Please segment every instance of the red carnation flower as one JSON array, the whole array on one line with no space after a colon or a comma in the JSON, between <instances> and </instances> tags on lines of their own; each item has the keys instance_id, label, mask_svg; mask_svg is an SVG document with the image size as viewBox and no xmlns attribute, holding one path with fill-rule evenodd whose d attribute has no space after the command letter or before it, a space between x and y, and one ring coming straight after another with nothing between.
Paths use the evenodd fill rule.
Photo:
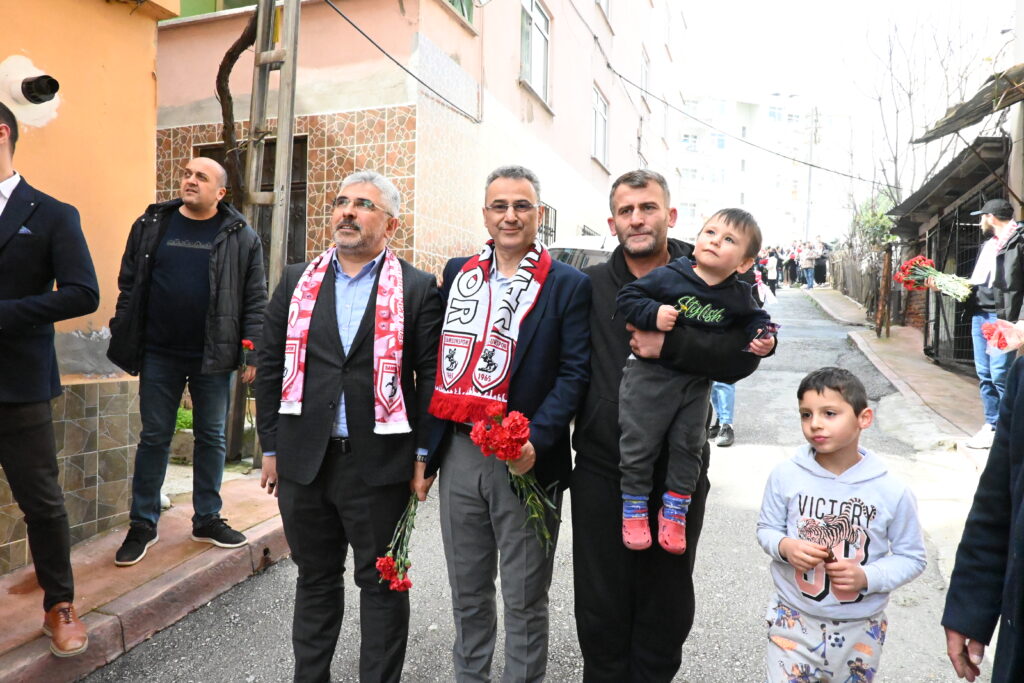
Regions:
<instances>
[{"instance_id":1,"label":"red carnation flower","mask_svg":"<svg viewBox=\"0 0 1024 683\"><path fill-rule=\"evenodd\" d=\"M502 422L502 426L506 429L510 438L520 442L525 443L529 438L530 432L529 425L529 421L524 414L518 411L511 411L508 415Z\"/></svg>"},{"instance_id":2,"label":"red carnation flower","mask_svg":"<svg viewBox=\"0 0 1024 683\"><path fill-rule=\"evenodd\" d=\"M382 557L378 557L376 563L376 567L380 575L380 581L392 581L396 580L397 576L396 564L394 558L390 554Z\"/></svg>"},{"instance_id":3,"label":"red carnation flower","mask_svg":"<svg viewBox=\"0 0 1024 683\"><path fill-rule=\"evenodd\" d=\"M242 347L247 350L251 351L255 349L255 347L252 341L248 339L243 339L241 342Z\"/></svg>"}]
</instances>

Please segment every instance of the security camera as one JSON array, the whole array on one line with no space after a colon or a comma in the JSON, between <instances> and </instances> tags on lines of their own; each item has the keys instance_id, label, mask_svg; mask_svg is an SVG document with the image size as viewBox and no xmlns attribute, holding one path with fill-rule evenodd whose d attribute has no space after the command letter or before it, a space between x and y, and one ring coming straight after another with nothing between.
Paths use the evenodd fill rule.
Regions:
<instances>
[{"instance_id":1,"label":"security camera","mask_svg":"<svg viewBox=\"0 0 1024 683\"><path fill-rule=\"evenodd\" d=\"M41 104L49 101L53 99L59 89L59 85L58 81L49 75L44 74L37 76L23 79L20 84L20 93L14 91L18 87L16 83L12 88L12 94L17 100L19 95L30 104Z\"/></svg>"}]
</instances>

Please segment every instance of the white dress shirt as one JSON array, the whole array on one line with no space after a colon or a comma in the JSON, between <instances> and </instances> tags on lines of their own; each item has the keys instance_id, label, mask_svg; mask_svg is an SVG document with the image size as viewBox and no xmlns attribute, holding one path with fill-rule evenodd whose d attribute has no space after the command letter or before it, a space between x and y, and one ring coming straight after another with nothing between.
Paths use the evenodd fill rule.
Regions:
<instances>
[{"instance_id":1,"label":"white dress shirt","mask_svg":"<svg viewBox=\"0 0 1024 683\"><path fill-rule=\"evenodd\" d=\"M15 171L12 176L0 182L0 214L1 216L15 188L21 180L21 176Z\"/></svg>"}]
</instances>

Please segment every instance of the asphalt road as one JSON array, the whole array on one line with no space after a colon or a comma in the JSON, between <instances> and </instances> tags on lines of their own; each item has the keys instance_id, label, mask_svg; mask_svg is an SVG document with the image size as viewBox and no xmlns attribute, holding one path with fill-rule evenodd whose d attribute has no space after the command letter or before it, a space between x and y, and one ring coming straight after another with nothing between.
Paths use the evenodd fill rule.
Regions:
<instances>
[{"instance_id":1,"label":"asphalt road","mask_svg":"<svg viewBox=\"0 0 1024 683\"><path fill-rule=\"evenodd\" d=\"M697 566L698 610L694 629L684 649L683 665L675 681L711 683L761 680L765 635L764 609L771 594L768 560L756 542L754 532L763 486L770 469L802 443L794 390L807 371L829 364L849 368L865 382L873 405L895 390L847 339L848 328L833 322L801 291L788 290L768 310L782 327L779 353L764 362L756 374L738 385L735 424L738 442L731 448L713 450L711 472L712 487ZM224 683L292 680L290 632L296 567L287 559L228 592L84 680L91 683L137 681ZM420 509L412 552L412 614L404 681L452 681L450 648L454 635L435 497ZM895 593L889 608L890 627L879 681L955 681L945 656L940 619L945 583L934 559L935 547L929 540L929 567L923 576ZM566 501L550 600L551 630L548 681L579 681L582 669L573 620L571 534ZM358 631L357 602L351 580L347 578L348 612L332 669L336 681L357 681ZM910 446L877 428L864 432L863 445L889 457L895 469L908 472L914 466ZM493 675L500 678L502 655L499 635Z\"/></svg>"}]
</instances>

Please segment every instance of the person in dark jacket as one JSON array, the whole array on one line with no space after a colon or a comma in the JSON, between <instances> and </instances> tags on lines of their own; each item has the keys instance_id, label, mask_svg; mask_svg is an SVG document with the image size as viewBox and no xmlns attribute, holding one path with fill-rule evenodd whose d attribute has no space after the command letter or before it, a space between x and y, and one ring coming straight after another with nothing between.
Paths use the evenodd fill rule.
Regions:
<instances>
[{"instance_id":1,"label":"person in dark jacket","mask_svg":"<svg viewBox=\"0 0 1024 683\"><path fill-rule=\"evenodd\" d=\"M967 309L971 316L973 354L985 416L985 424L965 443L969 448L986 449L991 446L999 413L999 406L1006 384L1006 379L1015 356L1011 353L992 356L986 352L988 343L983 332L983 325L1000 319L1015 323L1020 319L1024 292L1024 237L1013 219L1013 206L1005 199L990 199L977 211L970 214L980 216L979 226L985 240L980 248L970 279L973 286Z\"/></svg>"},{"instance_id":2,"label":"person in dark jacket","mask_svg":"<svg viewBox=\"0 0 1024 683\"><path fill-rule=\"evenodd\" d=\"M44 631L51 636L50 650L60 658L80 654L89 646L86 628L76 615L74 604L74 583L70 554L70 531L60 481L50 402L62 392L54 342L54 322L88 314L98 309L99 295L97 279L76 209L33 188L13 168L13 157L19 130L13 113L0 102L0 465L14 498L24 513L28 542L39 586L43 589Z\"/></svg>"},{"instance_id":3,"label":"person in dark jacket","mask_svg":"<svg viewBox=\"0 0 1024 683\"><path fill-rule=\"evenodd\" d=\"M639 553L625 548L621 535L622 503L620 485L618 407L622 371L630 351L641 357L659 357L679 371L735 383L755 371L761 359L742 350L749 341L744 330L696 333L682 326L668 333L639 331L632 334L616 310L616 296L622 286L675 259L693 254L693 246L667 237L667 229L676 222L667 184L660 174L640 169L624 174L612 184L610 230L621 242L607 262L587 269L594 292L589 315L591 338L591 380L576 422L573 444L576 454L571 483L575 616L586 682L671 681L681 663L682 648L693 622L695 608L692 574L709 485L707 474L710 449L704 444L702 468L687 516L687 553L678 557L655 546ZM654 469L656 481L664 481L668 456L664 448ZM660 501L665 487L655 487L651 500Z\"/></svg>"},{"instance_id":4,"label":"person in dark jacket","mask_svg":"<svg viewBox=\"0 0 1024 683\"><path fill-rule=\"evenodd\" d=\"M1024 680L1024 497L1024 427L1024 359L1018 359L1011 369L1001 405L993 443L966 522L950 580L942 622L947 638L947 653L958 676L972 682L979 676L985 650L998 623L999 635L991 679L992 683L1009 683Z\"/></svg>"},{"instance_id":5,"label":"person in dark jacket","mask_svg":"<svg viewBox=\"0 0 1024 683\"><path fill-rule=\"evenodd\" d=\"M225 457L225 428L231 372L241 364L243 339L258 347L267 294L261 240L239 212L222 200L226 193L224 169L215 161L201 157L190 160L183 170L179 199L150 206L131 228L118 277L119 291L107 357L127 372L140 375L140 412L142 427L134 467L129 531L114 560L117 566L130 566L144 558L147 548L158 541L157 523L160 515L160 491L165 475L178 406L186 383L192 397L194 434L193 540L229 548L245 544L246 536L230 528L219 515L222 503L219 492ZM252 382L256 372L252 364L241 373L242 382Z\"/></svg>"}]
</instances>

